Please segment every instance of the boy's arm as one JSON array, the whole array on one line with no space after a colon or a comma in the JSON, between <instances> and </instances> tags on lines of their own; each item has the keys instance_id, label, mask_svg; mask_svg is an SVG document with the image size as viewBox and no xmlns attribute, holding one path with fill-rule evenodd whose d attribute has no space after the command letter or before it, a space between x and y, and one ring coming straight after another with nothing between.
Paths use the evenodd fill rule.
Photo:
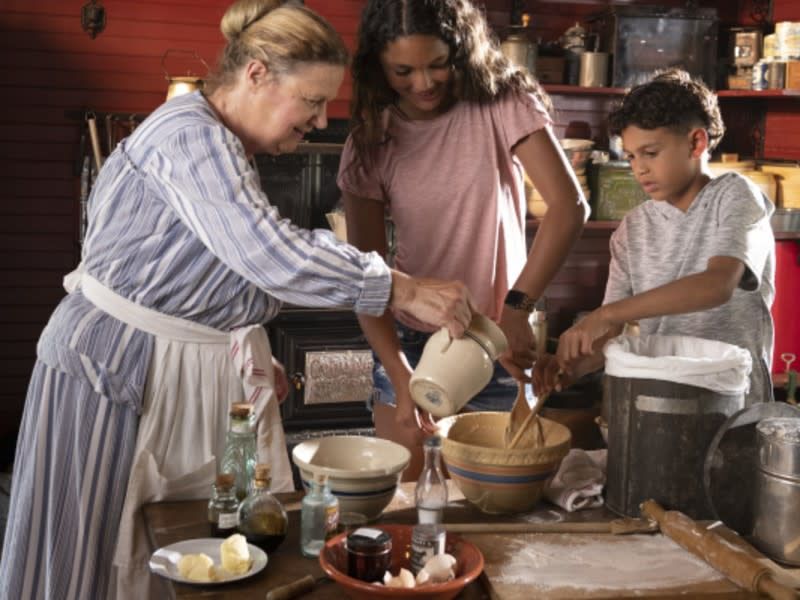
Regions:
<instances>
[{"instance_id":1,"label":"boy's arm","mask_svg":"<svg viewBox=\"0 0 800 600\"><path fill-rule=\"evenodd\" d=\"M709 259L706 270L624 299L604 305L591 313L561 336L557 354L559 362L564 366L569 365L579 357L593 354L597 339L608 336L610 332L621 329L625 322L636 321L651 317L694 312L710 309L727 302L745 275L745 264L738 259L726 256L717 256Z\"/></svg>"}]
</instances>

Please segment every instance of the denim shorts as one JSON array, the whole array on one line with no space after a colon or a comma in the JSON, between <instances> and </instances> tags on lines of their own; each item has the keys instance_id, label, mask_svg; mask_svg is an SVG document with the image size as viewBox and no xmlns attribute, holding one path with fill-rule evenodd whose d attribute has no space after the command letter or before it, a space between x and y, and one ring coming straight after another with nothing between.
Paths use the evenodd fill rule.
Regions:
<instances>
[{"instance_id":1,"label":"denim shorts","mask_svg":"<svg viewBox=\"0 0 800 600\"><path fill-rule=\"evenodd\" d=\"M517 381L496 361L493 377L484 389L467 404L464 410L477 411L507 411L511 409L516 397L518 386ZM398 323L397 331L401 346L412 368L415 368L420 358L425 344L432 334L415 330ZM396 399L393 387L385 369L373 352L374 363L373 370L374 392L370 401L392 406L396 406ZM526 385L526 395L530 404L534 400L531 385Z\"/></svg>"}]
</instances>

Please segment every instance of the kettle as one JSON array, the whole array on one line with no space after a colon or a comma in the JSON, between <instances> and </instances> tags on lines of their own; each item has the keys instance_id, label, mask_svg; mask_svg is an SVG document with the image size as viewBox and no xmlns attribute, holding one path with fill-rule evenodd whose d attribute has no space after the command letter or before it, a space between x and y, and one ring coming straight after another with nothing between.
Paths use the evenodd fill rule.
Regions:
<instances>
[{"instance_id":1,"label":"kettle","mask_svg":"<svg viewBox=\"0 0 800 600\"><path fill-rule=\"evenodd\" d=\"M199 76L193 75L189 72L184 76L171 76L167 70L164 62L169 54L188 54L194 57L206 67L206 71L208 71L208 64L194 51L188 51L169 49L162 55L161 66L166 78L169 83L166 100L170 100L171 98L198 90L203 88L203 79Z\"/></svg>"},{"instance_id":2,"label":"kettle","mask_svg":"<svg viewBox=\"0 0 800 600\"><path fill-rule=\"evenodd\" d=\"M512 31L501 44L501 50L511 63L528 70L531 75L535 75L536 67L536 62L538 55L538 48L536 44L530 40L526 32L529 27L530 19L530 15L526 13L522 15L522 26L516 25L512 26Z\"/></svg>"}]
</instances>

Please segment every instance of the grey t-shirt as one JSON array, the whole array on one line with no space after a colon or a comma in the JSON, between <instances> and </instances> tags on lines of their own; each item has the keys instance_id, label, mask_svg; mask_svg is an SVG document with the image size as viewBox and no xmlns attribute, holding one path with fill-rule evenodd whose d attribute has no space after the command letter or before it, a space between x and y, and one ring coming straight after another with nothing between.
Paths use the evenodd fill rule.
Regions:
<instances>
[{"instance_id":1,"label":"grey t-shirt","mask_svg":"<svg viewBox=\"0 0 800 600\"><path fill-rule=\"evenodd\" d=\"M773 347L773 326L770 310L774 296L775 260L775 242L769 219L774 209L772 204L751 181L735 173L728 173L711 180L700 192L685 213L667 202L648 200L627 215L610 239L611 261L604 304L623 299L705 270L709 259L718 256L733 257L743 262L747 270L729 302L709 310L640 320L641 334L687 335L726 342L748 349L753 357L750 391L746 399L747 405L772 398L770 370Z\"/></svg>"}]
</instances>

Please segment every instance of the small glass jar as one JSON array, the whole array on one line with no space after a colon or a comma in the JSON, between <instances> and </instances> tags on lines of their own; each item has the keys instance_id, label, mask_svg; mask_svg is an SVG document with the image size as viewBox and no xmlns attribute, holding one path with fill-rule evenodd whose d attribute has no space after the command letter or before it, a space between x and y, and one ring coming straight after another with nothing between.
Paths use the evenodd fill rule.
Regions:
<instances>
[{"instance_id":1,"label":"small glass jar","mask_svg":"<svg viewBox=\"0 0 800 600\"><path fill-rule=\"evenodd\" d=\"M347 571L349 576L370 583L382 581L385 573L390 570L391 564L392 539L390 534L377 528L363 527L356 530L346 538L347 562Z\"/></svg>"},{"instance_id":2,"label":"small glass jar","mask_svg":"<svg viewBox=\"0 0 800 600\"><path fill-rule=\"evenodd\" d=\"M227 537L236 532L239 522L238 510L240 506L235 494L235 477L229 473L222 473L217 475L216 481L213 486L213 494L209 501L208 508L208 518L212 537Z\"/></svg>"}]
</instances>

